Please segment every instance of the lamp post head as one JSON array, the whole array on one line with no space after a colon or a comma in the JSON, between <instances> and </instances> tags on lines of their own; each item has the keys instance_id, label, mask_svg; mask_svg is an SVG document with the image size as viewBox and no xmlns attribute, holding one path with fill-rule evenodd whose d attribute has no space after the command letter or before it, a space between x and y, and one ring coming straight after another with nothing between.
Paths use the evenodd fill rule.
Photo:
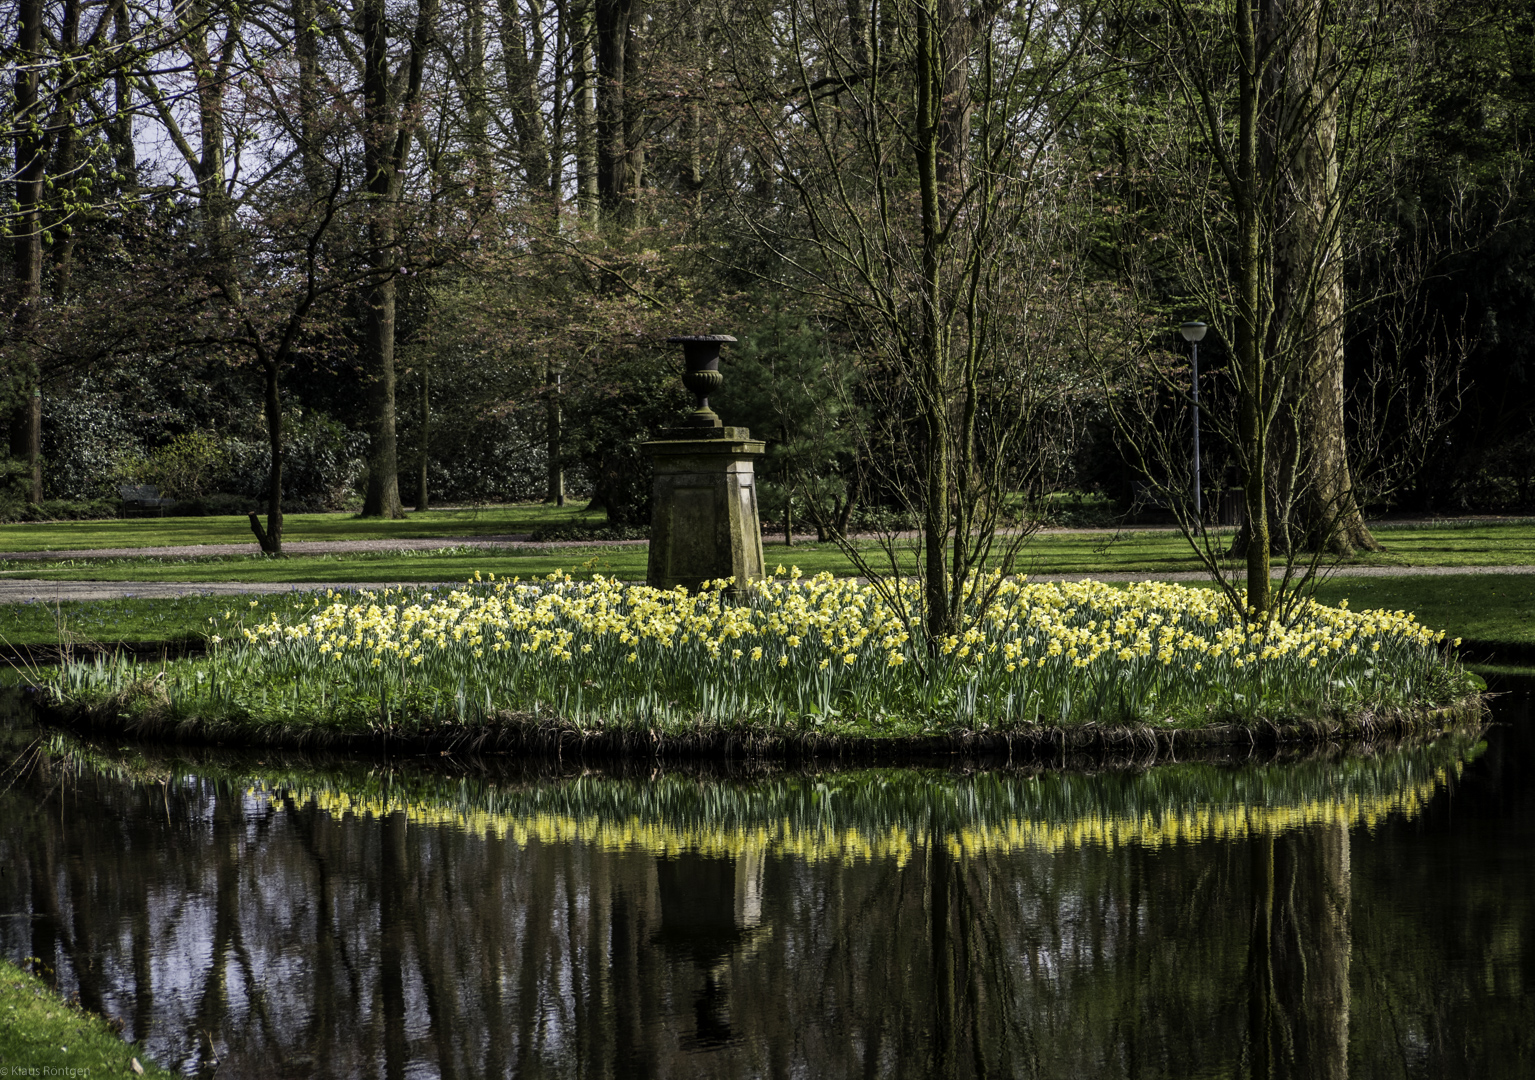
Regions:
<instances>
[{"instance_id":1,"label":"lamp post head","mask_svg":"<svg viewBox=\"0 0 1535 1080\"><path fill-rule=\"evenodd\" d=\"M1204 322L1198 321L1185 321L1179 328L1182 336L1187 342L1196 343L1202 340L1208 328Z\"/></svg>"},{"instance_id":2,"label":"lamp post head","mask_svg":"<svg viewBox=\"0 0 1535 1080\"><path fill-rule=\"evenodd\" d=\"M683 345L685 368L682 380L686 388L695 395L697 408L683 421L686 427L717 428L722 426L720 418L709 406L708 396L722 387L723 375L718 371L721 345L737 342L731 335L681 335L667 338L667 343Z\"/></svg>"}]
</instances>

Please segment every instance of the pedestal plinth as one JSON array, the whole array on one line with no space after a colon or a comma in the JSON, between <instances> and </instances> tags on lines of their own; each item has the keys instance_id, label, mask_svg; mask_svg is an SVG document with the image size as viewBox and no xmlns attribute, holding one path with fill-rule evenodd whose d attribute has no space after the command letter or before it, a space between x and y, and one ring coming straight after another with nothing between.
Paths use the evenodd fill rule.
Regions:
<instances>
[{"instance_id":1,"label":"pedestal plinth","mask_svg":"<svg viewBox=\"0 0 1535 1080\"><path fill-rule=\"evenodd\" d=\"M764 441L751 439L746 427L671 429L660 439L644 444L654 463L653 511L647 580L651 586L670 589L680 584L695 592L708 580L734 577L738 583L765 576L753 463L764 451Z\"/></svg>"}]
</instances>

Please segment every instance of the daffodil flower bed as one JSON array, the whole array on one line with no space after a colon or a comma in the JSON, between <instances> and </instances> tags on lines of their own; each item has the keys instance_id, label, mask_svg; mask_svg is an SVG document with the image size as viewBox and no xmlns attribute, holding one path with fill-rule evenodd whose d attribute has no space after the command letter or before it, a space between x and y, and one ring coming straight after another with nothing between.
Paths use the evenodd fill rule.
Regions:
<instances>
[{"instance_id":1,"label":"daffodil flower bed","mask_svg":"<svg viewBox=\"0 0 1535 1080\"><path fill-rule=\"evenodd\" d=\"M1288 625L1245 623L1216 592L1153 582L1119 588L1095 582L1047 584L983 577L971 582L965 632L929 644L920 635L918 583L881 587L823 574L809 579L781 571L732 597L721 581L696 594L558 575L534 582L475 580L453 590L412 589L311 596L294 605L293 615L246 627L231 612L211 627L208 658L157 665L102 661L61 667L50 685L57 702L89 707L107 702L122 715L157 708L163 720L254 720L345 732L408 731L532 720L583 730L697 731L700 724L778 732L810 731L867 736L1025 730L1089 723L1194 726L1337 716L1360 710L1419 709L1466 698L1476 681L1451 660L1441 633L1425 629L1410 614L1306 605Z\"/></svg>"}]
</instances>

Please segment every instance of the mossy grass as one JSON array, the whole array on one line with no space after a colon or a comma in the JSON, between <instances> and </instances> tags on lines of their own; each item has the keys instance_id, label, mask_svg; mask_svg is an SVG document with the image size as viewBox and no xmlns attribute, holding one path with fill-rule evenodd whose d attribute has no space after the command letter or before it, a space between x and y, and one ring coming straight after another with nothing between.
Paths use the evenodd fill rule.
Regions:
<instances>
[{"instance_id":1,"label":"mossy grass","mask_svg":"<svg viewBox=\"0 0 1535 1080\"><path fill-rule=\"evenodd\" d=\"M31 1077L133 1077L170 1078L177 1075L156 1066L140 1048L124 1042L108 1021L64 1000L37 976L8 961L0 959L0 1076Z\"/></svg>"},{"instance_id":2,"label":"mossy grass","mask_svg":"<svg viewBox=\"0 0 1535 1080\"><path fill-rule=\"evenodd\" d=\"M1147 583L1122 590L1090 583L1038 587L1002 580L994 596L981 591L967 632L925 644L908 608L870 586L826 576L770 581L734 604L716 591L690 597L607 581L479 582L455 590L410 589L296 600L270 621L215 620L208 659L146 663L124 656L64 664L44 680L49 703L90 726L119 726L143 734L280 743L359 741L557 747L568 738L595 745L750 744L775 753L823 741L1034 739L1046 731L1092 741L1150 732L1264 732L1277 739L1362 734L1381 725L1393 729L1474 700L1483 683L1453 662L1409 616L1316 608L1286 629L1246 625L1206 591Z\"/></svg>"}]
</instances>

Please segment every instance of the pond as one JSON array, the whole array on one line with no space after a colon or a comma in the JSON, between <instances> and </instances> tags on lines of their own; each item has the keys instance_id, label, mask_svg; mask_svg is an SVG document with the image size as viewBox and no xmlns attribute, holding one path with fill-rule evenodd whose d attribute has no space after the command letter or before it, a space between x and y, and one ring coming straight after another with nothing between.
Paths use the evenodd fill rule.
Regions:
<instances>
[{"instance_id":1,"label":"pond","mask_svg":"<svg viewBox=\"0 0 1535 1080\"><path fill-rule=\"evenodd\" d=\"M1490 727L1364 750L1174 763L847 771L648 769L624 773L444 761L368 763L78 744L12 722L0 795L0 952L14 960L37 956L85 1005L120 1019L158 1062L191 1075L324 1077L657 1076L1525 1077L1535 1068L1535 754L1528 683L1497 700Z\"/></svg>"}]
</instances>

